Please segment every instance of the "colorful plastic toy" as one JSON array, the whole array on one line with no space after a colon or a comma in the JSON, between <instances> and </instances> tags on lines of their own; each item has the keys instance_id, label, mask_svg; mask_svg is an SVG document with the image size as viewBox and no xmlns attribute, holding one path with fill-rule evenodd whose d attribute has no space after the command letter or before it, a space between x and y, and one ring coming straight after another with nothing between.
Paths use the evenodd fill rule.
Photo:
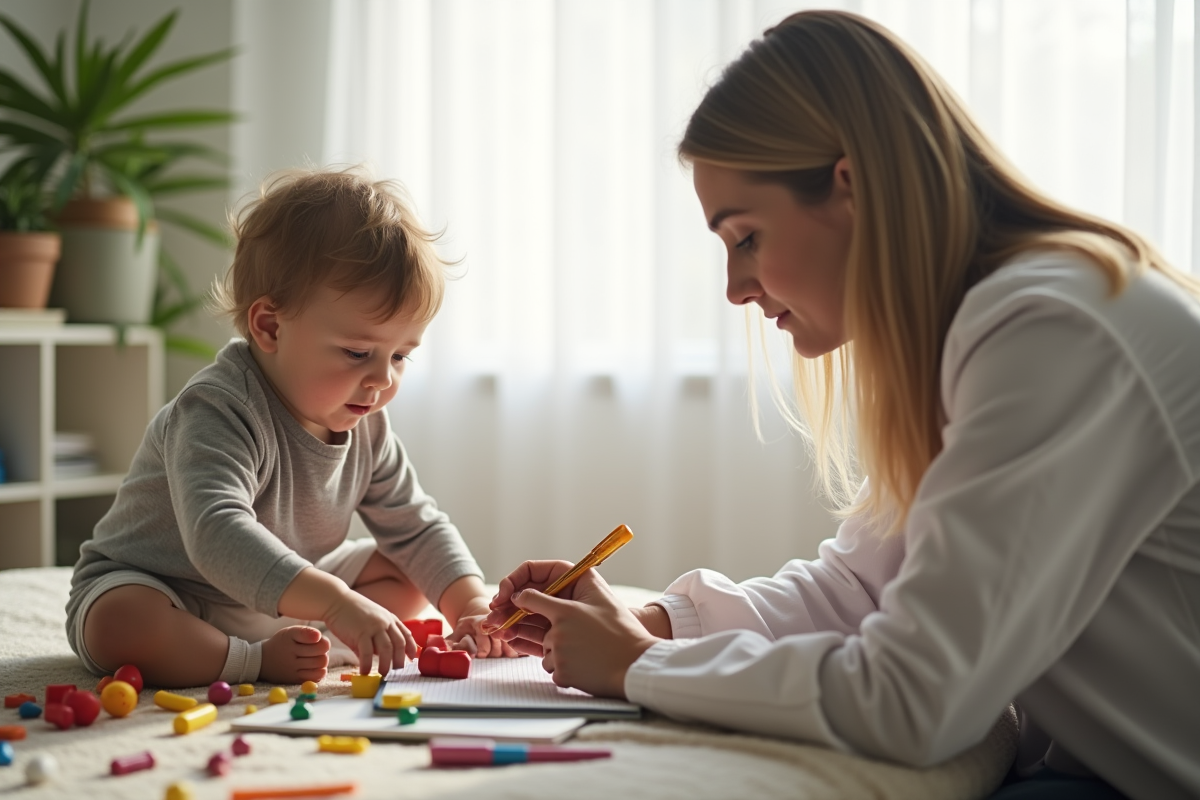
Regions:
<instances>
[{"instance_id":1,"label":"colorful plastic toy","mask_svg":"<svg viewBox=\"0 0 1200 800\"><path fill-rule=\"evenodd\" d=\"M229 773L232 767L231 757L226 753L222 751L215 754L209 759L206 769L209 775L214 777L223 776Z\"/></svg>"},{"instance_id":2,"label":"colorful plastic toy","mask_svg":"<svg viewBox=\"0 0 1200 800\"><path fill-rule=\"evenodd\" d=\"M180 782L169 785L165 794L164 800L194 800L194 794L190 785L185 782Z\"/></svg>"},{"instance_id":3,"label":"colorful plastic toy","mask_svg":"<svg viewBox=\"0 0 1200 800\"><path fill-rule=\"evenodd\" d=\"M345 754L362 754L369 748L370 742L366 737L338 736L323 735L318 737L318 748L320 752L327 752Z\"/></svg>"},{"instance_id":4,"label":"colorful plastic toy","mask_svg":"<svg viewBox=\"0 0 1200 800\"><path fill-rule=\"evenodd\" d=\"M138 694L131 684L118 680L113 680L102 691L100 698L104 710L114 717L123 717L129 714L136 706L138 702Z\"/></svg>"},{"instance_id":5,"label":"colorful plastic toy","mask_svg":"<svg viewBox=\"0 0 1200 800\"><path fill-rule=\"evenodd\" d=\"M386 693L381 697L381 705L383 709L391 710L420 705L422 698L422 694L415 692L410 692Z\"/></svg>"},{"instance_id":6,"label":"colorful plastic toy","mask_svg":"<svg viewBox=\"0 0 1200 800\"><path fill-rule=\"evenodd\" d=\"M75 690L76 686L72 684L54 684L46 686L46 690L45 701L46 705L57 703L62 703L66 695L70 692Z\"/></svg>"},{"instance_id":7,"label":"colorful plastic toy","mask_svg":"<svg viewBox=\"0 0 1200 800\"><path fill-rule=\"evenodd\" d=\"M74 712L75 724L81 726L90 726L98 717L101 710L101 703L99 698L91 692L86 690L77 690L67 695L65 703L72 708Z\"/></svg>"},{"instance_id":8,"label":"colorful plastic toy","mask_svg":"<svg viewBox=\"0 0 1200 800\"><path fill-rule=\"evenodd\" d=\"M0 741L9 740L7 741L24 740L26 737L26 728L22 725L6 725L0 727Z\"/></svg>"},{"instance_id":9,"label":"colorful plastic toy","mask_svg":"<svg viewBox=\"0 0 1200 800\"><path fill-rule=\"evenodd\" d=\"M19 716L23 719L35 719L42 715L42 707L31 701L27 701L20 706L18 710Z\"/></svg>"},{"instance_id":10,"label":"colorful plastic toy","mask_svg":"<svg viewBox=\"0 0 1200 800\"><path fill-rule=\"evenodd\" d=\"M15 757L15 753L14 749L10 743L6 741L0 741L0 766L9 766Z\"/></svg>"},{"instance_id":11,"label":"colorful plastic toy","mask_svg":"<svg viewBox=\"0 0 1200 800\"><path fill-rule=\"evenodd\" d=\"M469 676L470 667L472 659L469 653L460 650L443 651L435 647L427 646L422 652L418 662L418 668L421 674L427 677L438 677L458 679L464 679Z\"/></svg>"},{"instance_id":12,"label":"colorful plastic toy","mask_svg":"<svg viewBox=\"0 0 1200 800\"><path fill-rule=\"evenodd\" d=\"M412 634L414 639L418 645L422 647L426 646L428 637L434 635L441 635L443 628L442 620L438 619L427 619L423 620L405 620L401 622Z\"/></svg>"},{"instance_id":13,"label":"colorful plastic toy","mask_svg":"<svg viewBox=\"0 0 1200 800\"><path fill-rule=\"evenodd\" d=\"M205 727L217 719L217 709L215 705L206 703L179 713L175 718L173 724L174 731L178 736L190 733Z\"/></svg>"},{"instance_id":14,"label":"colorful plastic toy","mask_svg":"<svg viewBox=\"0 0 1200 800\"><path fill-rule=\"evenodd\" d=\"M314 693L302 693L297 696L297 700L299 700L308 703L316 702L318 696Z\"/></svg>"},{"instance_id":15,"label":"colorful plastic toy","mask_svg":"<svg viewBox=\"0 0 1200 800\"><path fill-rule=\"evenodd\" d=\"M373 698L378 690L382 677L379 673L372 673L368 675L350 675L352 697L362 699Z\"/></svg>"},{"instance_id":16,"label":"colorful plastic toy","mask_svg":"<svg viewBox=\"0 0 1200 800\"><path fill-rule=\"evenodd\" d=\"M436 635L430 635L423 646L425 648L435 648L443 651L447 651L451 649L442 635L438 634Z\"/></svg>"},{"instance_id":17,"label":"colorful plastic toy","mask_svg":"<svg viewBox=\"0 0 1200 800\"><path fill-rule=\"evenodd\" d=\"M318 684L313 681L309 680L301 683L301 692L305 694L315 694L318 689Z\"/></svg>"},{"instance_id":18,"label":"colorful plastic toy","mask_svg":"<svg viewBox=\"0 0 1200 800\"><path fill-rule=\"evenodd\" d=\"M273 787L246 789L234 789L230 795L230 800L273 800L279 798L317 798L335 795L351 795L357 793L358 785L355 781L346 783L288 787Z\"/></svg>"},{"instance_id":19,"label":"colorful plastic toy","mask_svg":"<svg viewBox=\"0 0 1200 800\"><path fill-rule=\"evenodd\" d=\"M305 702L298 699L291 708L289 713L292 719L298 721L310 719L311 712L309 711Z\"/></svg>"},{"instance_id":20,"label":"colorful plastic toy","mask_svg":"<svg viewBox=\"0 0 1200 800\"><path fill-rule=\"evenodd\" d=\"M286 691L281 687L273 687L268 694L268 702L271 704L287 703L288 697Z\"/></svg>"},{"instance_id":21,"label":"colorful plastic toy","mask_svg":"<svg viewBox=\"0 0 1200 800\"><path fill-rule=\"evenodd\" d=\"M231 746L231 750L234 755L238 757L248 755L251 751L251 746L245 739L243 736L239 736L234 739Z\"/></svg>"},{"instance_id":22,"label":"colorful plastic toy","mask_svg":"<svg viewBox=\"0 0 1200 800\"><path fill-rule=\"evenodd\" d=\"M419 709L413 705L406 707L401 707L398 712L398 721L400 725L406 725L416 723L419 717Z\"/></svg>"},{"instance_id":23,"label":"colorful plastic toy","mask_svg":"<svg viewBox=\"0 0 1200 800\"><path fill-rule=\"evenodd\" d=\"M243 715L248 715L253 714L257 712L257 706L252 704L248 704L244 710Z\"/></svg>"},{"instance_id":24,"label":"colorful plastic toy","mask_svg":"<svg viewBox=\"0 0 1200 800\"><path fill-rule=\"evenodd\" d=\"M154 756L150 751L142 751L142 752L127 756L117 758L112 760L110 767L112 775L123 775L153 768L156 763Z\"/></svg>"},{"instance_id":25,"label":"colorful plastic toy","mask_svg":"<svg viewBox=\"0 0 1200 800\"><path fill-rule=\"evenodd\" d=\"M18 708L23 704L27 702L36 702L36 696L24 693L20 693L6 696L4 702L5 708Z\"/></svg>"},{"instance_id":26,"label":"colorful plastic toy","mask_svg":"<svg viewBox=\"0 0 1200 800\"><path fill-rule=\"evenodd\" d=\"M55 703L46 705L45 712L45 718L47 722L53 724L61 730L65 730L73 726L75 721L75 714L74 709L64 703Z\"/></svg>"},{"instance_id":27,"label":"colorful plastic toy","mask_svg":"<svg viewBox=\"0 0 1200 800\"><path fill-rule=\"evenodd\" d=\"M253 684L244 683L246 684L239 684L238 689L238 696L252 696L255 692L255 688Z\"/></svg>"},{"instance_id":28,"label":"colorful plastic toy","mask_svg":"<svg viewBox=\"0 0 1200 800\"><path fill-rule=\"evenodd\" d=\"M33 756L26 766L25 774L28 782L35 785L46 783L55 777L59 770L58 763L54 757L46 753L40 753Z\"/></svg>"},{"instance_id":29,"label":"colorful plastic toy","mask_svg":"<svg viewBox=\"0 0 1200 800\"><path fill-rule=\"evenodd\" d=\"M140 693L144 687L143 678L138 668L134 665L130 664L126 664L117 669L113 676L114 680L123 681L130 684L136 691Z\"/></svg>"},{"instance_id":30,"label":"colorful plastic toy","mask_svg":"<svg viewBox=\"0 0 1200 800\"><path fill-rule=\"evenodd\" d=\"M102 693L104 688L110 683L114 680L113 676L104 676L98 683L95 689L95 693L98 695Z\"/></svg>"},{"instance_id":31,"label":"colorful plastic toy","mask_svg":"<svg viewBox=\"0 0 1200 800\"><path fill-rule=\"evenodd\" d=\"M200 704L197 699L165 691L166 690L160 690L155 693L153 700L156 705L166 710L177 712L181 712L195 707Z\"/></svg>"},{"instance_id":32,"label":"colorful plastic toy","mask_svg":"<svg viewBox=\"0 0 1200 800\"><path fill-rule=\"evenodd\" d=\"M232 689L229 684L223 681L216 681L209 686L207 694L209 702L220 707L230 702L233 696Z\"/></svg>"}]
</instances>

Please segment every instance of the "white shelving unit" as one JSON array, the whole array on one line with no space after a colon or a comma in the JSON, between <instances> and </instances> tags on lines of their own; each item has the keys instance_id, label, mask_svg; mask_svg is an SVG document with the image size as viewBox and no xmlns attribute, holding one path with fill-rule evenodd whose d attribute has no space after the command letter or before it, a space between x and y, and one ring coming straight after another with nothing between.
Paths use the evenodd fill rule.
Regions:
<instances>
[{"instance_id":1,"label":"white shelving unit","mask_svg":"<svg viewBox=\"0 0 1200 800\"><path fill-rule=\"evenodd\" d=\"M111 504L152 416L163 406L163 346L159 330L149 327L127 327L123 344L112 326L67 324L41 327L0 327L0 446L7 466L7 482L0 484L0 569L75 563L80 542L90 537L94 525ZM55 479L53 441L55 431L85 432L94 437L100 472L86 477Z\"/></svg>"}]
</instances>

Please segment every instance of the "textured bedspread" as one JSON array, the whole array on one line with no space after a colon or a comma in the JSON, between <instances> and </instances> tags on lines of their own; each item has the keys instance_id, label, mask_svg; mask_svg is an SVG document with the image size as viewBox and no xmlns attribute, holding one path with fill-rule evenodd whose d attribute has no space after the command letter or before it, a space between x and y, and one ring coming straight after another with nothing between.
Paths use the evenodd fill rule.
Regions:
<instances>
[{"instance_id":1,"label":"textured bedspread","mask_svg":"<svg viewBox=\"0 0 1200 800\"><path fill-rule=\"evenodd\" d=\"M594 723L579 731L576 740L603 741L615 751L611 761L527 765L454 771L430 769L426 746L377 742L362 756L317 754L314 740L266 734L248 734L254 752L235 761L229 776L210 779L204 769L210 755L229 746L228 720L242 711L241 703L223 707L217 722L200 732L176 738L171 731L172 715L155 707L147 689L136 711L124 720L102 715L93 726L60 731L40 719L27 722L28 739L14 743L18 758L11 767L0 767L0 798L163 798L167 786L182 779L192 784L196 799L229 797L232 788L358 781L360 798L482 798L569 797L573 800L624 798L898 798L964 800L983 797L999 782L1015 752L1016 726L1012 715L1002 717L984 742L947 763L929 770L909 769L786 741L734 734L650 716L643 722ZM0 570L0 696L24 691L42 698L46 684L69 683L92 689L96 683L68 648L63 630L70 569ZM40 787L25 787L25 763L39 751L53 754L61 768L56 780ZM150 749L158 760L155 769L120 777L108 775L112 758ZM625 601L636 605L654 596L644 589L615 587ZM319 696L343 695L348 689L333 676L320 685ZM15 710L0 709L0 725L20 723ZM269 685L259 684L251 701L264 706ZM180 693L202 697L200 689Z\"/></svg>"}]
</instances>

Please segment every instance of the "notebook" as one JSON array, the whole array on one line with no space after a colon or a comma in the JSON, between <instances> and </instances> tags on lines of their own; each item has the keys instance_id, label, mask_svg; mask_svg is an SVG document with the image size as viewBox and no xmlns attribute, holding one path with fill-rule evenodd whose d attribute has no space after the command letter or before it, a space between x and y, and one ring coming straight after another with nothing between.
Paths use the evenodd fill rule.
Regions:
<instances>
[{"instance_id":1,"label":"notebook","mask_svg":"<svg viewBox=\"0 0 1200 800\"><path fill-rule=\"evenodd\" d=\"M315 736L324 734L368 737L373 739L420 740L442 736L487 738L502 741L515 741L549 744L563 741L587 721L581 716L542 718L469 717L465 716L431 718L422 714L415 723L400 725L394 711L387 716L375 715L372 700L336 697L308 703L310 718L306 720L291 720L291 702L268 706L251 715L236 717L230 721L233 732L263 732Z\"/></svg>"},{"instance_id":2,"label":"notebook","mask_svg":"<svg viewBox=\"0 0 1200 800\"><path fill-rule=\"evenodd\" d=\"M393 713L382 708L383 698L387 693L418 692L423 696L420 705L422 715L440 716L569 717L581 716L590 719L635 719L641 716L640 706L622 700L594 697L581 691L557 686L535 657L473 659L469 678L459 680L421 676L414 661L390 671L375 698L375 707L378 713Z\"/></svg>"}]
</instances>

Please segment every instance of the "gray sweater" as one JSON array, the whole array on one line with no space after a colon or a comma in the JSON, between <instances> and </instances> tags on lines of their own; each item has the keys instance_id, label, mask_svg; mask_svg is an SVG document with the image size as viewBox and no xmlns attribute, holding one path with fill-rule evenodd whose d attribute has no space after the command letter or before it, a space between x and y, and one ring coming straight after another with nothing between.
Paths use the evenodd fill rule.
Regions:
<instances>
[{"instance_id":1,"label":"gray sweater","mask_svg":"<svg viewBox=\"0 0 1200 800\"><path fill-rule=\"evenodd\" d=\"M153 419L111 509L96 526L93 538L83 544L73 577L67 616L72 617L86 585L105 573L132 567L156 575L173 588L214 603L243 605L275 617L281 594L298 573L345 541L353 512L357 509L380 548L435 605L445 589L459 577L482 574L456 527L422 489L385 412L370 414L338 444L324 444L305 430L284 407L255 362L245 341L235 339L222 349L214 363L200 371Z\"/></svg>"}]
</instances>

